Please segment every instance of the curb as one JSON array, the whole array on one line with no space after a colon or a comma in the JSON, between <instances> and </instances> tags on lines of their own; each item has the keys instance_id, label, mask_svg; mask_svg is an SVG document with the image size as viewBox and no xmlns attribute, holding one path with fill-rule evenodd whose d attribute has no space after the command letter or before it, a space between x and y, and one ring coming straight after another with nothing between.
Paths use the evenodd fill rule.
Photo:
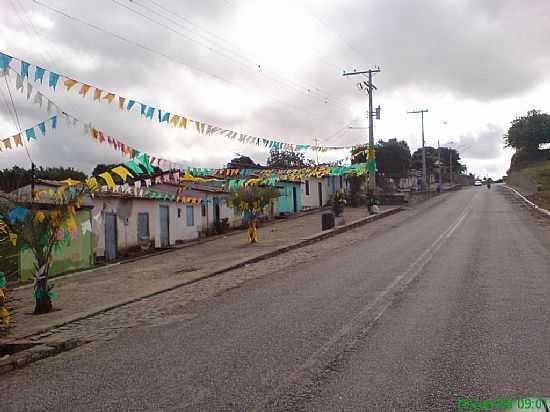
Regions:
<instances>
[{"instance_id":1,"label":"curb","mask_svg":"<svg viewBox=\"0 0 550 412\"><path fill-rule=\"evenodd\" d=\"M406 209L400 206L382 212L378 214L359 219L348 224L309 236L296 243L288 245L236 263L209 273L195 279L183 282L145 295L102 307L93 311L47 327L36 331L30 334L14 338L14 341L30 338L47 332L52 329L58 328L71 323L89 318L98 314L102 313L151 297L183 287L205 280L238 268L270 258L287 252L291 250L302 248L308 245L334 236L383 218L397 213Z\"/></svg>"},{"instance_id":2,"label":"curb","mask_svg":"<svg viewBox=\"0 0 550 412\"><path fill-rule=\"evenodd\" d=\"M66 340L52 340L38 343L26 341L16 341L11 344L28 345L33 345L28 349L22 350L11 355L6 358L0 359L0 375L7 373L13 370L21 368L29 364L45 358L54 356L60 353L71 350L87 342L74 339L70 339Z\"/></svg>"},{"instance_id":3,"label":"curb","mask_svg":"<svg viewBox=\"0 0 550 412\"><path fill-rule=\"evenodd\" d=\"M530 206L536 211L540 213L546 217L550 217L550 211L540 207L534 203L529 200L517 190L512 187L505 184L503 186L512 191L518 196L526 203Z\"/></svg>"}]
</instances>

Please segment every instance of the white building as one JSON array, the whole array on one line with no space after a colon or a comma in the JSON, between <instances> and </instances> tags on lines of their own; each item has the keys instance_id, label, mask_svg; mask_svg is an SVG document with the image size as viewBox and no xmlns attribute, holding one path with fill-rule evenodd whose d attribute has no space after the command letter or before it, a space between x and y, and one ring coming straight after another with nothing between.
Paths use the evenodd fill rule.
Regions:
<instances>
[{"instance_id":1,"label":"white building","mask_svg":"<svg viewBox=\"0 0 550 412\"><path fill-rule=\"evenodd\" d=\"M326 206L328 202L338 189L346 190L345 176L325 176L321 178L313 177L305 178L301 186L302 208L305 210Z\"/></svg>"},{"instance_id":2,"label":"white building","mask_svg":"<svg viewBox=\"0 0 550 412\"><path fill-rule=\"evenodd\" d=\"M157 199L136 197L130 194L118 193L99 193L93 198L94 206L92 213L92 229L94 240L94 252L96 256L102 256L109 261L127 255L130 251L139 249L147 245L151 248L164 248L172 246L180 242L198 239L201 227L200 204L184 204L171 201Z\"/></svg>"}]
</instances>

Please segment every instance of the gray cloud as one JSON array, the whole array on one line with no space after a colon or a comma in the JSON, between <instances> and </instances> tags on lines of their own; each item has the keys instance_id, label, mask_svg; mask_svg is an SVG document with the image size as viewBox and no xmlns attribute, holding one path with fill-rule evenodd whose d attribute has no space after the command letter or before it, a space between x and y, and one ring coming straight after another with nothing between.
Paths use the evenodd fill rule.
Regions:
<instances>
[{"instance_id":1,"label":"gray cloud","mask_svg":"<svg viewBox=\"0 0 550 412\"><path fill-rule=\"evenodd\" d=\"M0 49L75 78L174 112L253 135L271 137L301 143L311 143L313 138L327 136L343 127L356 117L350 108L365 107L366 99L353 85L358 79L343 79L341 70L380 64L384 72L377 77L378 97L399 96L399 91L412 88L426 97L447 93L480 101L488 101L521 95L547 79L548 48L550 4L544 0L532 0L527 3L510 0L473 1L409 0L312 2L308 3L280 2L287 15L298 15L311 24L295 29L281 20L274 38L282 37L286 30L296 30L295 37L310 35L316 40L303 49L301 56L282 55L287 69L275 69L272 64L264 64L263 43L254 49L262 58L243 51L248 44L234 44L229 36L241 23L238 17L252 7L261 23L272 19L260 1L168 1L160 3L173 12L189 19L173 21L147 13L148 17L161 20L173 30L156 25L108 0L90 2L50 1L46 3L156 50L157 54L149 52L48 11L29 0L5 2L7 6L0 17ZM229 141L221 137L207 137L142 121L138 115L117 112L116 108L83 100L76 93L50 92L43 86L42 91L67 111L140 149L175 160L183 160L198 166L221 166L236 152L249 154L257 160L265 160L267 150ZM41 165L70 164L89 171L97 163L123 159L75 131L64 128L46 142L33 142L31 153ZM489 124L480 134L461 136L461 142L475 144L466 157L485 159L498 157L503 131ZM16 102L25 128L48 116L18 95ZM29 19L38 14L53 22L52 29L25 26L19 18ZM14 151L12 157L1 154L0 166L26 163L26 155ZM359 133L341 133L328 144L356 144ZM3 129L15 134L16 128L2 103L0 119ZM249 31L248 40L253 43L263 32L261 26ZM141 12L135 1L116 0ZM383 113L399 122L405 113ZM488 119L496 124L510 119ZM152 2L140 2L152 8Z\"/></svg>"},{"instance_id":2,"label":"gray cloud","mask_svg":"<svg viewBox=\"0 0 550 412\"><path fill-rule=\"evenodd\" d=\"M464 154L461 156L472 159L494 159L499 158L502 154L504 145L503 142L503 136L505 131L499 126L489 123L479 133L460 136L458 141L451 145Z\"/></svg>"}]
</instances>

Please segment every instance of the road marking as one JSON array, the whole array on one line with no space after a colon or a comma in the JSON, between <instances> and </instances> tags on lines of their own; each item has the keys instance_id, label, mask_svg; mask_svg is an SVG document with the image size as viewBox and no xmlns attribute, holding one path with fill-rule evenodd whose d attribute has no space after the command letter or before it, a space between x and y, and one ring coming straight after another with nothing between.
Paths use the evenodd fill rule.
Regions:
<instances>
[{"instance_id":1,"label":"road marking","mask_svg":"<svg viewBox=\"0 0 550 412\"><path fill-rule=\"evenodd\" d=\"M298 368L291 373L271 394L267 401L267 405L289 391L285 390L303 380L307 372L321 365L323 356L330 352L339 342L343 342L345 337L351 334L352 330L356 329L359 325L363 325L363 329L367 329L376 322L393 303L393 298L397 293L402 291L416 278L437 252L455 232L472 210L472 201L480 193L476 193L470 200L457 219L416 259L409 265L405 271L398 276L370 303L354 316L338 331L316 351ZM266 405L252 409L253 411L262 410Z\"/></svg>"}]
</instances>

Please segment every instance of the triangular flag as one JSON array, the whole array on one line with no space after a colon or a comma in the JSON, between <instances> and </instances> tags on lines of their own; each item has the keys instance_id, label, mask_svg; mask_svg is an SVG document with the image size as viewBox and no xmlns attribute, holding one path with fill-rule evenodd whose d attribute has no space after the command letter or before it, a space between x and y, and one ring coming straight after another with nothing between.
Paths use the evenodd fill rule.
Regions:
<instances>
[{"instance_id":1,"label":"triangular flag","mask_svg":"<svg viewBox=\"0 0 550 412\"><path fill-rule=\"evenodd\" d=\"M91 86L86 84L82 84L81 88L80 89L79 94L85 97L89 90Z\"/></svg>"},{"instance_id":2,"label":"triangular flag","mask_svg":"<svg viewBox=\"0 0 550 412\"><path fill-rule=\"evenodd\" d=\"M170 123L171 123L176 127L177 127L180 120L180 116L178 115L172 115L172 117L170 121Z\"/></svg>"},{"instance_id":3,"label":"triangular flag","mask_svg":"<svg viewBox=\"0 0 550 412\"><path fill-rule=\"evenodd\" d=\"M126 182L126 179L129 177L127 176L134 177L134 176L129 170L122 166L118 166L113 169L111 169L111 172L115 173L118 175L119 175L123 182Z\"/></svg>"},{"instance_id":4,"label":"triangular flag","mask_svg":"<svg viewBox=\"0 0 550 412\"><path fill-rule=\"evenodd\" d=\"M108 172L105 172L98 175L100 177L107 183L107 185L111 190L115 188L115 186L116 186L112 177Z\"/></svg>"},{"instance_id":5,"label":"triangular flag","mask_svg":"<svg viewBox=\"0 0 550 412\"><path fill-rule=\"evenodd\" d=\"M89 220L86 221L81 223L82 234L84 234L84 235L88 232L92 232L91 221Z\"/></svg>"},{"instance_id":6,"label":"triangular flag","mask_svg":"<svg viewBox=\"0 0 550 412\"><path fill-rule=\"evenodd\" d=\"M54 104L51 100L48 99L47 105L47 109L48 113L52 113L54 109L55 108L56 108L55 102Z\"/></svg>"},{"instance_id":7,"label":"triangular flag","mask_svg":"<svg viewBox=\"0 0 550 412\"><path fill-rule=\"evenodd\" d=\"M41 108L42 105L42 97L43 95L39 92L37 92L34 98L33 103L38 103Z\"/></svg>"},{"instance_id":8,"label":"triangular flag","mask_svg":"<svg viewBox=\"0 0 550 412\"><path fill-rule=\"evenodd\" d=\"M94 101L96 101L100 102L102 90L97 88L95 88L94 93Z\"/></svg>"},{"instance_id":9,"label":"triangular flag","mask_svg":"<svg viewBox=\"0 0 550 412\"><path fill-rule=\"evenodd\" d=\"M106 94L103 98L108 101L109 105L114 100L115 96L115 94L109 92L109 93Z\"/></svg>"},{"instance_id":10,"label":"triangular flag","mask_svg":"<svg viewBox=\"0 0 550 412\"><path fill-rule=\"evenodd\" d=\"M122 110L123 110L125 100L127 99L123 97L120 97L119 95L119 109Z\"/></svg>"},{"instance_id":11,"label":"triangular flag","mask_svg":"<svg viewBox=\"0 0 550 412\"><path fill-rule=\"evenodd\" d=\"M3 139L3 142L6 149L12 149L11 143L11 139L9 138L5 138L7 139Z\"/></svg>"},{"instance_id":12,"label":"triangular flag","mask_svg":"<svg viewBox=\"0 0 550 412\"><path fill-rule=\"evenodd\" d=\"M53 116L50 118L51 122L51 127L52 129L56 129L57 123L57 116Z\"/></svg>"},{"instance_id":13,"label":"triangular flag","mask_svg":"<svg viewBox=\"0 0 550 412\"><path fill-rule=\"evenodd\" d=\"M163 116L160 122L162 123L163 122L167 122L167 123L169 122L170 114L169 112L166 112ZM160 110L159 113L160 115Z\"/></svg>"},{"instance_id":14,"label":"triangular flag","mask_svg":"<svg viewBox=\"0 0 550 412\"><path fill-rule=\"evenodd\" d=\"M67 90L70 90L74 85L78 83L76 80L68 79L67 78L64 82L65 87L66 85Z\"/></svg>"},{"instance_id":15,"label":"triangular flag","mask_svg":"<svg viewBox=\"0 0 550 412\"><path fill-rule=\"evenodd\" d=\"M152 119L153 117L154 112L155 108L153 107L149 107L146 114L146 118Z\"/></svg>"},{"instance_id":16,"label":"triangular flag","mask_svg":"<svg viewBox=\"0 0 550 412\"><path fill-rule=\"evenodd\" d=\"M23 78L18 74L17 73L16 82L16 89L21 91L22 93L24 89L23 82Z\"/></svg>"},{"instance_id":17,"label":"triangular flag","mask_svg":"<svg viewBox=\"0 0 550 412\"><path fill-rule=\"evenodd\" d=\"M18 134L14 136L14 141L16 145L16 147L19 146L23 146L22 138L21 133L18 133Z\"/></svg>"},{"instance_id":18,"label":"triangular flag","mask_svg":"<svg viewBox=\"0 0 550 412\"><path fill-rule=\"evenodd\" d=\"M45 136L46 130L45 124L46 123L42 122L37 125L37 126L41 132L43 136Z\"/></svg>"},{"instance_id":19,"label":"triangular flag","mask_svg":"<svg viewBox=\"0 0 550 412\"><path fill-rule=\"evenodd\" d=\"M135 101L133 100L129 100L127 106L127 110L130 111L134 105L135 103Z\"/></svg>"},{"instance_id":20,"label":"triangular flag","mask_svg":"<svg viewBox=\"0 0 550 412\"><path fill-rule=\"evenodd\" d=\"M36 137L35 133L34 128L28 128L30 129L26 129L25 134L26 132L27 140L30 141L32 139L36 139Z\"/></svg>"},{"instance_id":21,"label":"triangular flag","mask_svg":"<svg viewBox=\"0 0 550 412\"><path fill-rule=\"evenodd\" d=\"M29 100L31 96L33 88L32 84L31 83L27 83L27 100Z\"/></svg>"},{"instance_id":22,"label":"triangular flag","mask_svg":"<svg viewBox=\"0 0 550 412\"><path fill-rule=\"evenodd\" d=\"M141 111L141 115L145 116L146 114L147 105L146 105L142 103L140 103L141 108L140 113Z\"/></svg>"},{"instance_id":23,"label":"triangular flag","mask_svg":"<svg viewBox=\"0 0 550 412\"><path fill-rule=\"evenodd\" d=\"M29 63L25 62L26 61L21 61L21 75L23 79L28 78Z\"/></svg>"},{"instance_id":24,"label":"triangular flag","mask_svg":"<svg viewBox=\"0 0 550 412\"><path fill-rule=\"evenodd\" d=\"M10 56L0 52L0 69L3 70L9 68L9 65L13 58Z\"/></svg>"},{"instance_id":25,"label":"triangular flag","mask_svg":"<svg viewBox=\"0 0 550 412\"><path fill-rule=\"evenodd\" d=\"M53 88L55 92L55 89L60 75L54 72L50 72L49 75L49 86Z\"/></svg>"},{"instance_id":26,"label":"triangular flag","mask_svg":"<svg viewBox=\"0 0 550 412\"><path fill-rule=\"evenodd\" d=\"M35 81L40 80L41 84L42 83L45 71L46 70L37 66L35 70Z\"/></svg>"},{"instance_id":27,"label":"triangular flag","mask_svg":"<svg viewBox=\"0 0 550 412\"><path fill-rule=\"evenodd\" d=\"M186 129L187 127L187 125L188 119L182 116L180 121L179 123L179 127L182 127Z\"/></svg>"}]
</instances>

